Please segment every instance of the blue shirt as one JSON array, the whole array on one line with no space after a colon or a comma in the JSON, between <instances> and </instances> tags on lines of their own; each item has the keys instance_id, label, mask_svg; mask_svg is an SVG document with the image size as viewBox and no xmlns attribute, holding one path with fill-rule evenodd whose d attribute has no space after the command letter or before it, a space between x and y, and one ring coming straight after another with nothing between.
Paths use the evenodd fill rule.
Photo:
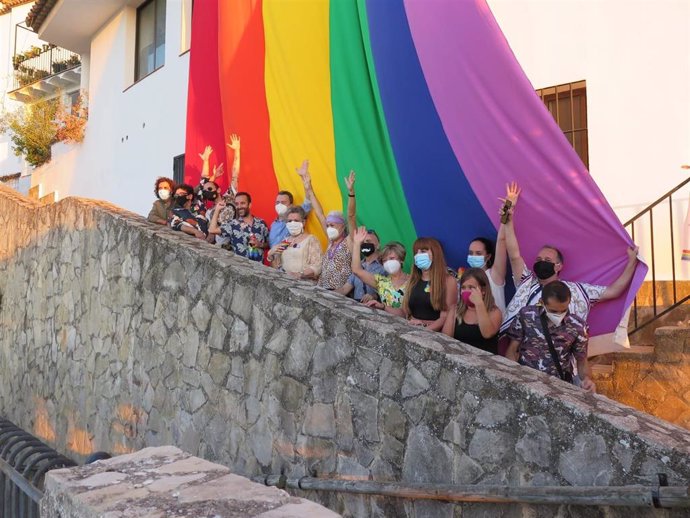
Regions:
<instances>
[{"instance_id":1,"label":"blue shirt","mask_svg":"<svg viewBox=\"0 0 690 518\"><path fill-rule=\"evenodd\" d=\"M365 283L354 274L351 274L346 282L354 287L353 298L359 302L365 294L376 295L378 291L374 288L364 284ZM385 271L381 263L377 260L370 263L363 261L361 263L363 269L368 272L374 275L379 274L386 275Z\"/></svg>"},{"instance_id":2,"label":"blue shirt","mask_svg":"<svg viewBox=\"0 0 690 518\"><path fill-rule=\"evenodd\" d=\"M286 226L286 222L278 218L271 224L268 240L270 249L287 238L289 234ZM310 200L305 200L302 207L307 215L310 213L312 206Z\"/></svg>"}]
</instances>

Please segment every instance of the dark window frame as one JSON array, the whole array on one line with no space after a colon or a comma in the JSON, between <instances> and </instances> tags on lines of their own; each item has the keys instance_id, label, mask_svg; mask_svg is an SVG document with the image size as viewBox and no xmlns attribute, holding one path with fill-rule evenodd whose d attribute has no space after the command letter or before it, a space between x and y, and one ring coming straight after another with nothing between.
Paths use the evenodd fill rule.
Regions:
<instances>
[{"instance_id":1,"label":"dark window frame","mask_svg":"<svg viewBox=\"0 0 690 518\"><path fill-rule=\"evenodd\" d=\"M184 182L185 156L184 153L173 157L173 180L177 186L178 185Z\"/></svg>"},{"instance_id":2,"label":"dark window frame","mask_svg":"<svg viewBox=\"0 0 690 518\"><path fill-rule=\"evenodd\" d=\"M536 92L548 110L554 118L557 124L570 144L575 150L585 166L589 169L589 153L586 80L581 80L568 83L561 84L536 90ZM560 101L564 100L568 101L569 109L570 123L566 129L564 126L559 107ZM577 128L575 125L575 97L580 98L581 105L580 108L580 119L581 123ZM576 144L576 135L579 135L582 140L579 150ZM553 103L555 110L551 108L550 103Z\"/></svg>"},{"instance_id":3,"label":"dark window frame","mask_svg":"<svg viewBox=\"0 0 690 518\"><path fill-rule=\"evenodd\" d=\"M134 84L161 68L165 65L165 49L167 32L164 20L164 38L163 43L164 47L162 63L156 64L156 33L158 10L156 4L160 1L166 1L165 14L167 14L167 0L147 0L139 6L136 11L135 46ZM152 69L144 74L139 75L140 53L140 34L141 18L140 14L142 10L152 3L154 4L153 11L153 47L154 65Z\"/></svg>"}]
</instances>

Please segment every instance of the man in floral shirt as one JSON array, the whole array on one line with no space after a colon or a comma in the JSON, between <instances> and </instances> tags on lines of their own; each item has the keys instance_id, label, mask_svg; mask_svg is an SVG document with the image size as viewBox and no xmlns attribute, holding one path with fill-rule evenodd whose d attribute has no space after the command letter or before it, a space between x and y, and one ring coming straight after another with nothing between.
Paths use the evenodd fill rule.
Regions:
<instances>
[{"instance_id":1,"label":"man in floral shirt","mask_svg":"<svg viewBox=\"0 0 690 518\"><path fill-rule=\"evenodd\" d=\"M588 330L586 321L568 311L571 300L571 291L563 281L554 281L542 287L542 305L528 306L521 309L512 324L507 334L511 341L506 354L508 358L555 377L561 377L568 381L572 380L573 373L572 358L576 360L582 388L591 392L595 392L595 385L591 379L587 358ZM560 370L554 361L545 332L548 330L560 366Z\"/></svg>"},{"instance_id":2,"label":"man in floral shirt","mask_svg":"<svg viewBox=\"0 0 690 518\"><path fill-rule=\"evenodd\" d=\"M269 230L264 220L251 214L251 197L249 193L240 192L235 195L236 217L228 222L219 225L218 220L219 214L225 206L225 200L219 200L216 205L219 210L215 210L209 228L209 232L227 238L233 252L238 255L260 262L263 260L263 255L268 243Z\"/></svg>"}]
</instances>

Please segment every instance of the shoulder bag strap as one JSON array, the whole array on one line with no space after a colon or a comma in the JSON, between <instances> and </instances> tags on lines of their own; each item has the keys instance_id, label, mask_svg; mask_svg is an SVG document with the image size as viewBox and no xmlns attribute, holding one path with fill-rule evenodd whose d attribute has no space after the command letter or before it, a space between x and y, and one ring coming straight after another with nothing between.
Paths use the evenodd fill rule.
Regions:
<instances>
[{"instance_id":1,"label":"shoulder bag strap","mask_svg":"<svg viewBox=\"0 0 690 518\"><path fill-rule=\"evenodd\" d=\"M544 334L548 344L550 353L557 370L560 378L565 381L565 377L561 362L557 352L553 344L551 335L548 328L548 323L547 318L545 312L541 312L540 318Z\"/></svg>"}]
</instances>

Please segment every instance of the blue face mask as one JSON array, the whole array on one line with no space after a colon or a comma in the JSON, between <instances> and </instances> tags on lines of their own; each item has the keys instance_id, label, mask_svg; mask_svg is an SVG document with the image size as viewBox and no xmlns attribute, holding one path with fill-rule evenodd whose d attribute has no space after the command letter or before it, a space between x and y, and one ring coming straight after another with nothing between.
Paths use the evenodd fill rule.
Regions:
<instances>
[{"instance_id":1,"label":"blue face mask","mask_svg":"<svg viewBox=\"0 0 690 518\"><path fill-rule=\"evenodd\" d=\"M432 260L430 258L428 253L419 253L414 256L414 260L415 266L422 270L428 270L432 264Z\"/></svg>"},{"instance_id":2,"label":"blue face mask","mask_svg":"<svg viewBox=\"0 0 690 518\"><path fill-rule=\"evenodd\" d=\"M484 256L472 255L468 255L467 260L468 265L473 268L481 268L484 266L485 262L485 258Z\"/></svg>"}]
</instances>

